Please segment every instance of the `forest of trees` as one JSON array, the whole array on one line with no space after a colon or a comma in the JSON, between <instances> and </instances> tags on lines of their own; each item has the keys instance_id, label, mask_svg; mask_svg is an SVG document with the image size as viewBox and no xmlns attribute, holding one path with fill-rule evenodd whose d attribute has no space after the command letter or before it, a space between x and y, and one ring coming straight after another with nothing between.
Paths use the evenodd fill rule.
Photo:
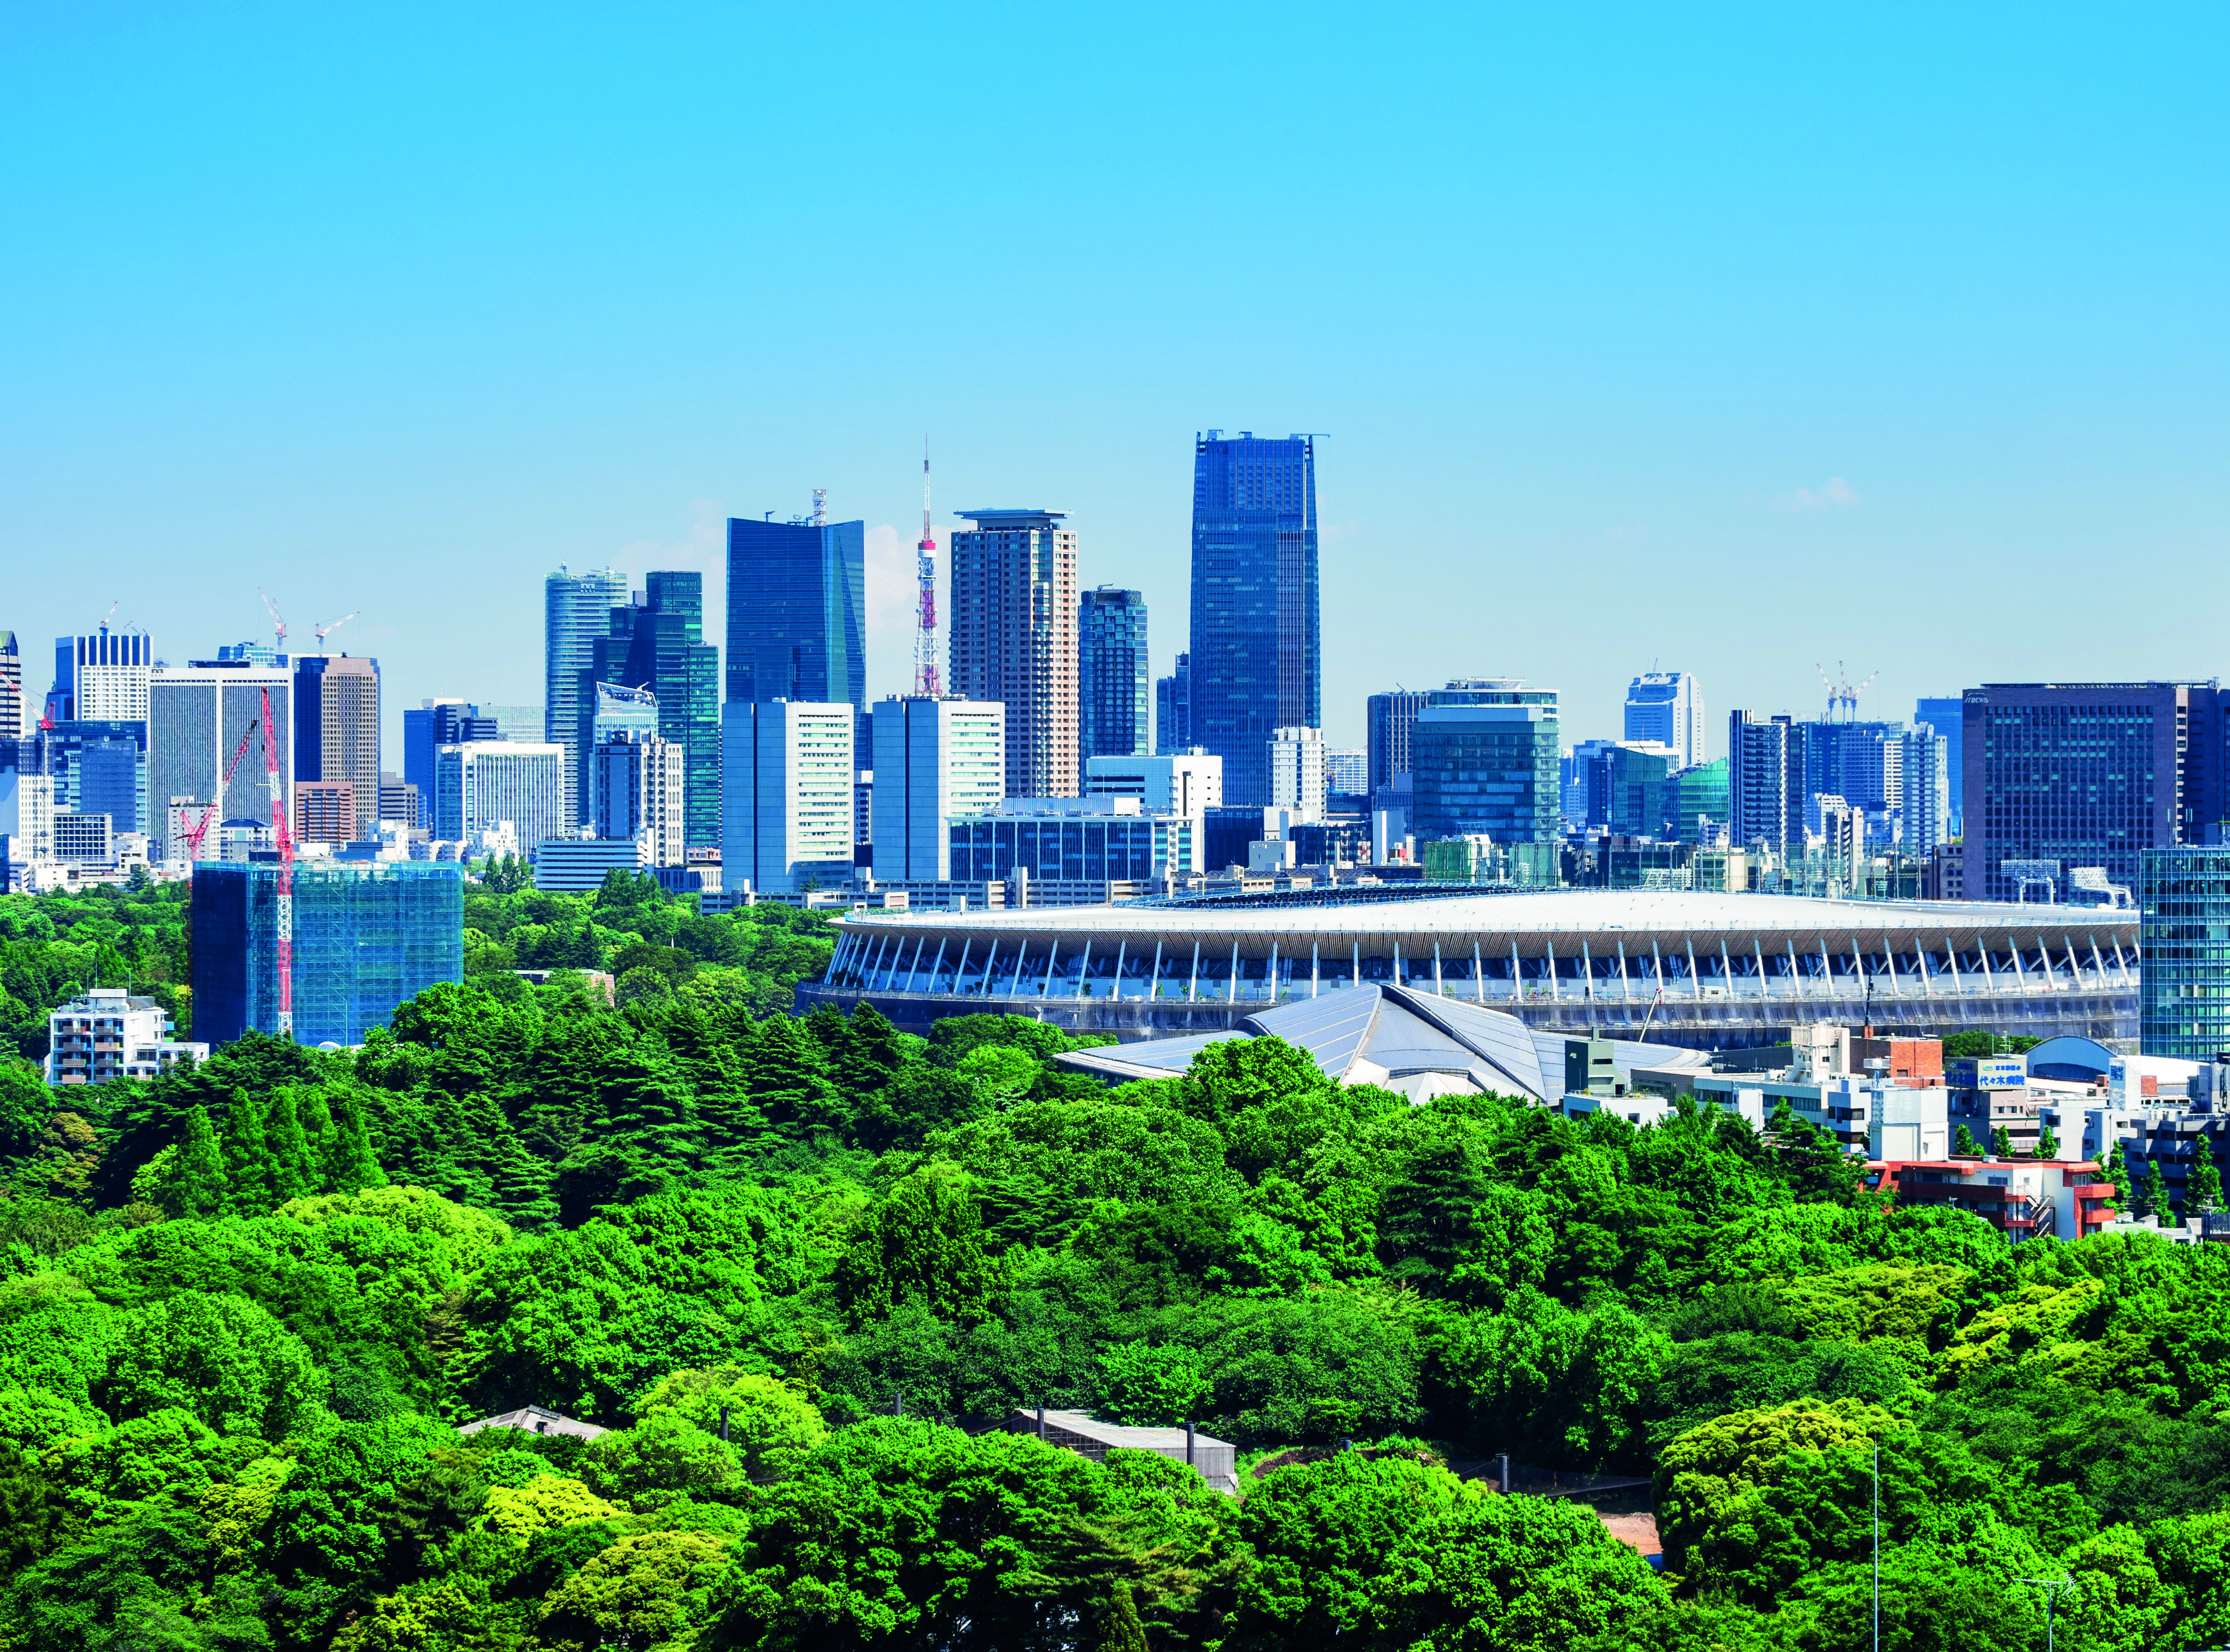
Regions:
<instances>
[{"instance_id":1,"label":"forest of trees","mask_svg":"<svg viewBox=\"0 0 2230 1652\"><path fill-rule=\"evenodd\" d=\"M2058 1647L2125 1652L2230 1644L2230 1254L2141 1236L2008 1244L1975 1216L1884 1204L1830 1142L1785 1118L1764 1133L1692 1105L1647 1129L1486 1096L1415 1106L1371 1087L1331 1087L1304 1054L1270 1039L1214 1045L1181 1077L1109 1089L1052 1063L1072 1041L1034 1020L965 1016L915 1038L870 1010L788 1015L788 986L826 961L825 925L777 910L713 920L626 880L590 901L478 890L467 899L468 980L423 992L358 1053L318 1053L254 1036L161 1080L51 1093L23 1060L0 1061L0 1648L422 1649L836 1648L1466 1648L1485 1652L1840 1652L1868 1644L1874 1455L1879 1453L1883 1644L1903 1652L2007 1652L2043 1644L2046 1578L2053 1579ZM11 1006L117 962L184 979L171 895L0 903ZM1141 1423L1190 1420L1243 1449L1241 1496L1213 1492L1179 1463L1117 1450L1102 1464L982 1422L1038 1404ZM1505 1452L1522 1464L1647 1478L1664 1543L1660 1572L1577 1503L1497 1494L1445 1467ZM456 1426L532 1403L609 1428L593 1442ZM512 969L594 965L617 976L615 1006L567 973L529 988ZM1357 1442L1256 1475L1274 1452Z\"/></svg>"}]
</instances>

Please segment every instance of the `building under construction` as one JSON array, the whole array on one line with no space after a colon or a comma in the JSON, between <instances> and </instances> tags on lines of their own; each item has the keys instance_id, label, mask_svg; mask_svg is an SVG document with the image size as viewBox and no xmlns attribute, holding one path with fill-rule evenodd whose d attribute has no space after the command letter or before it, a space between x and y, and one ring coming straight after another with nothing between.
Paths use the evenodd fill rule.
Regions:
<instances>
[{"instance_id":1,"label":"building under construction","mask_svg":"<svg viewBox=\"0 0 2230 1652\"><path fill-rule=\"evenodd\" d=\"M354 862L312 860L293 863L292 1005L293 1037L302 1044L359 1045L372 1028L387 1026L396 1008L433 983L461 981L462 868L454 862ZM192 939L195 1036L215 1047L252 1029L280 1032L279 915L282 865L274 855L246 863L199 861L193 871Z\"/></svg>"}]
</instances>

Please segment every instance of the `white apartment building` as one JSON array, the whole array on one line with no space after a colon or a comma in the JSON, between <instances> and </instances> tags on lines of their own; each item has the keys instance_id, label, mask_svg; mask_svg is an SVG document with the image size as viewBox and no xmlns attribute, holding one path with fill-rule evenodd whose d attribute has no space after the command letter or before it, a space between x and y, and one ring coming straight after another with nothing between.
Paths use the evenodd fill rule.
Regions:
<instances>
[{"instance_id":1,"label":"white apartment building","mask_svg":"<svg viewBox=\"0 0 2230 1652\"><path fill-rule=\"evenodd\" d=\"M1271 790L1270 808L1289 812L1296 823L1314 823L1323 819L1326 793L1326 751L1321 729L1295 726L1276 728L1267 745Z\"/></svg>"},{"instance_id":2,"label":"white apartment building","mask_svg":"<svg viewBox=\"0 0 2230 1652\"><path fill-rule=\"evenodd\" d=\"M996 701L893 695L872 707L873 791L870 806L873 877L880 882L944 881L951 878L949 829L951 823L994 812L1005 796L1007 705Z\"/></svg>"},{"instance_id":3,"label":"white apartment building","mask_svg":"<svg viewBox=\"0 0 2230 1652\"><path fill-rule=\"evenodd\" d=\"M154 998L131 996L124 987L95 987L50 1012L47 1082L55 1086L97 1083L117 1078L152 1078L181 1059L207 1060L209 1047L204 1042L178 1042L171 1037L172 1021Z\"/></svg>"},{"instance_id":4,"label":"white apartment building","mask_svg":"<svg viewBox=\"0 0 2230 1652\"><path fill-rule=\"evenodd\" d=\"M806 883L848 884L852 875L854 707L848 702L774 701L730 700L723 708L723 892L732 896L745 890L768 894L796 894Z\"/></svg>"},{"instance_id":5,"label":"white apartment building","mask_svg":"<svg viewBox=\"0 0 2230 1652\"><path fill-rule=\"evenodd\" d=\"M1705 702L1696 677L1691 672L1645 672L1631 681L1624 708L1623 736L1626 742L1649 741L1672 746L1678 754L1677 768L1686 768L1709 761Z\"/></svg>"}]
</instances>

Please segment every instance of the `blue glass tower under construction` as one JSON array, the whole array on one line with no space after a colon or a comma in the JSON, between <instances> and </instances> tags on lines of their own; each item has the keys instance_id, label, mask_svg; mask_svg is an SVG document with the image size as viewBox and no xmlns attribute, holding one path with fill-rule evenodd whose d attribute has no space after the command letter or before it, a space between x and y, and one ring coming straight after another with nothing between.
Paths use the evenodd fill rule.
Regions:
<instances>
[{"instance_id":1,"label":"blue glass tower under construction","mask_svg":"<svg viewBox=\"0 0 2230 1652\"><path fill-rule=\"evenodd\" d=\"M1312 438L1305 435L1273 439L1211 431L1196 441L1189 661L1192 684L1192 743L1223 758L1223 798L1229 806L1263 806L1272 802L1267 743L1277 727L1322 727L1318 529Z\"/></svg>"}]
</instances>

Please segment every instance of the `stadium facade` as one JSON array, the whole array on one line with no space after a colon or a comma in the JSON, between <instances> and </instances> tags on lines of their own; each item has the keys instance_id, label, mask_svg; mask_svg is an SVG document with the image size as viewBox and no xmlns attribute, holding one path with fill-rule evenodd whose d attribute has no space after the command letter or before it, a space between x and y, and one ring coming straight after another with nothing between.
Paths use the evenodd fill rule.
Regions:
<instances>
[{"instance_id":1,"label":"stadium facade","mask_svg":"<svg viewBox=\"0 0 2230 1652\"><path fill-rule=\"evenodd\" d=\"M869 1003L912 1031L953 1013L1017 1013L1132 1040L1228 1029L1266 1008L1367 985L1392 986L1496 1008L1541 1031L1644 1037L1703 1049L1760 1044L1795 1023L1828 1021L1946 1031L1969 1027L2039 1036L2130 1037L2137 1030L2137 914L2102 909L2010 904L1855 901L1759 894L1586 890L1451 894L1411 886L1150 900L1100 907L915 913L855 910L840 919L841 941L824 978L798 987L797 1009Z\"/></svg>"}]
</instances>

